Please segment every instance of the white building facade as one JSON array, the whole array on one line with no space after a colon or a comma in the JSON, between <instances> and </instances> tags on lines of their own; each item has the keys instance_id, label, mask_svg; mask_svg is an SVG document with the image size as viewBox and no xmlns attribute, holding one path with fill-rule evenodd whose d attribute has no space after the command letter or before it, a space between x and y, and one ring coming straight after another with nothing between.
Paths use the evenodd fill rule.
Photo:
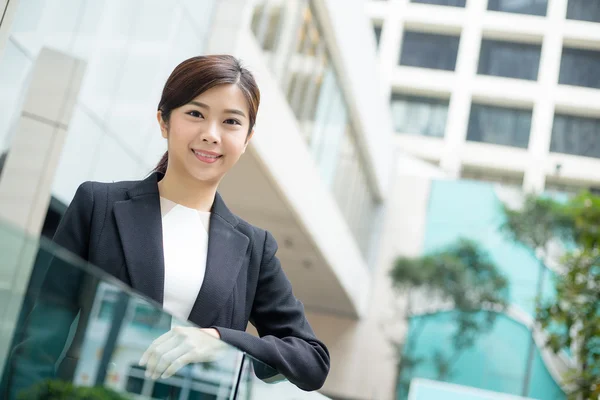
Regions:
<instances>
[{"instance_id":1,"label":"white building facade","mask_svg":"<svg viewBox=\"0 0 600 400\"><path fill-rule=\"evenodd\" d=\"M522 186L527 190L541 191L545 188L576 189L596 186L600 180L600 83L597 73L600 63L600 6L596 1L576 0L391 0L367 2L366 9L373 22L379 43L380 76L384 90L390 98L398 147L436 165L453 177L495 180Z\"/></svg>"}]
</instances>

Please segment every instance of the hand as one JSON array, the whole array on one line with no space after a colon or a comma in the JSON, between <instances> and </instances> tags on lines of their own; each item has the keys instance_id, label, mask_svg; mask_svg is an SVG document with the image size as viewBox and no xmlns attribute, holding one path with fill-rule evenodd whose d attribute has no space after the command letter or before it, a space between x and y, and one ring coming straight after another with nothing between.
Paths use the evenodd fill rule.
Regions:
<instances>
[{"instance_id":1,"label":"hand","mask_svg":"<svg viewBox=\"0 0 600 400\"><path fill-rule=\"evenodd\" d=\"M146 377L151 378L155 380L159 378L165 379L171 376L183 367L191 363L206 362L214 361L217 357L218 353L226 347L225 343L219 340L220 336L216 329L203 329L192 327L177 326L155 340L153 342L141 357L139 364L141 366L146 366Z\"/></svg>"}]
</instances>

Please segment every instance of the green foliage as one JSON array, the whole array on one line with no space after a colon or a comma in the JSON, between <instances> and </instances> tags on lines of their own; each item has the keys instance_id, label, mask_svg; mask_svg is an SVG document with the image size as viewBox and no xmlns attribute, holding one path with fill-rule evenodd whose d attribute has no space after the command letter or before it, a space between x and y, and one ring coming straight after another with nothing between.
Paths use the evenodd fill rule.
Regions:
<instances>
[{"instance_id":1,"label":"green foliage","mask_svg":"<svg viewBox=\"0 0 600 400\"><path fill-rule=\"evenodd\" d=\"M420 288L439 296L442 300L451 300L458 311L471 312L478 311L486 307L505 306L508 298L508 282L490 259L488 254L478 247L475 242L467 239L460 239L455 243L441 251L416 258L401 257L397 259L390 273L392 283L397 289L404 290L414 288Z\"/></svg>"},{"instance_id":2,"label":"green foliage","mask_svg":"<svg viewBox=\"0 0 600 400\"><path fill-rule=\"evenodd\" d=\"M600 197L584 192L565 203L560 203L551 199L528 196L521 210L511 210L505 207L507 222L504 228L514 240L533 249L545 249L552 240L560 239L569 249L561 260L561 268L564 272L556 277L556 299L538 304L536 318L541 327L548 332L547 346L557 353L566 348L571 348L575 359L578 365L567 373L564 380L572 390L569 394L570 399L586 399L597 398L600 390Z\"/></svg>"},{"instance_id":3,"label":"green foliage","mask_svg":"<svg viewBox=\"0 0 600 400\"><path fill-rule=\"evenodd\" d=\"M109 389L101 387L78 387L69 382L57 380L47 380L36 385L22 392L17 396L18 400L127 400L129 399Z\"/></svg>"},{"instance_id":4,"label":"green foliage","mask_svg":"<svg viewBox=\"0 0 600 400\"><path fill-rule=\"evenodd\" d=\"M438 379L443 380L448 379L451 375L453 365L463 351L471 346L480 335L492 329L497 313L491 310L500 311L506 307L508 298L508 283L486 252L479 247L476 242L461 238L457 242L440 251L416 258L401 257L396 260L390 273L393 287L401 292L419 289L437 299L449 302L453 305L456 330L452 338L453 347L450 357L440 350L435 351L431 361L437 367ZM411 330L406 343L396 343L399 356L398 367L398 388L401 393L407 393L410 382L410 373L424 360L410 354L426 322L426 318L420 318ZM412 310L408 309L408 316L412 316ZM480 318L483 311L485 318Z\"/></svg>"}]
</instances>

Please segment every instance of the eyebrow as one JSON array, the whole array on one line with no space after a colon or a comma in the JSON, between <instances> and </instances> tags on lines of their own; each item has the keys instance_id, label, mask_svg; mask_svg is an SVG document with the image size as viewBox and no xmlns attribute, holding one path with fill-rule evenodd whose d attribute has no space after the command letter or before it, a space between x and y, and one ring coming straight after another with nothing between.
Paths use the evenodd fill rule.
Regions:
<instances>
[{"instance_id":1,"label":"eyebrow","mask_svg":"<svg viewBox=\"0 0 600 400\"><path fill-rule=\"evenodd\" d=\"M236 109L227 109L226 108L225 113L236 114L241 116L245 118L246 117L244 113L240 110ZM210 111L210 107L208 105L194 100L189 103L205 109Z\"/></svg>"}]
</instances>

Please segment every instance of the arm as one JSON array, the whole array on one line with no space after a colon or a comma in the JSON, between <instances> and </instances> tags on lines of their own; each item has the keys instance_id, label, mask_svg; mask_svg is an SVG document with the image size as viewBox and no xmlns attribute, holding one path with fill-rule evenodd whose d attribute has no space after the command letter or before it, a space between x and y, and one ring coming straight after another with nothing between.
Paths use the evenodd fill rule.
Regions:
<instances>
[{"instance_id":1,"label":"arm","mask_svg":"<svg viewBox=\"0 0 600 400\"><path fill-rule=\"evenodd\" d=\"M245 332L224 328L216 328L224 341L235 346L276 369L302 390L316 390L323 386L329 370L330 360L328 351L325 345L317 339L304 314L304 308L301 302L294 297L291 284L285 275L276 256L277 246L275 239L267 231L257 290L250 319L261 337L257 338Z\"/></svg>"},{"instance_id":2,"label":"arm","mask_svg":"<svg viewBox=\"0 0 600 400\"><path fill-rule=\"evenodd\" d=\"M27 295L35 298L35 303L22 328L22 339L14 348L8 371L11 375L9 388L12 398L21 390L45 379L54 378L56 374L56 364L62 353L68 338L70 329L79 311L79 289L84 277L83 271L61 258L53 257L48 266L37 263L31 273L45 276L40 288L31 288ZM86 182L79 187L56 232L53 241L75 255L85 260L88 258L90 229L93 206L93 198L92 183ZM47 251L40 247L40 252Z\"/></svg>"}]
</instances>

